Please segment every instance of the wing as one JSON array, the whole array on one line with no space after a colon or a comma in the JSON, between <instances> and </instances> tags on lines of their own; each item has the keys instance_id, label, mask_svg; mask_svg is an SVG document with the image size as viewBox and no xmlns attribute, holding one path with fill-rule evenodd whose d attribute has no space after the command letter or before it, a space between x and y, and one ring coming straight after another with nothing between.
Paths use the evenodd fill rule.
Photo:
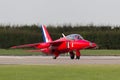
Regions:
<instances>
[{"instance_id":1,"label":"wing","mask_svg":"<svg viewBox=\"0 0 120 80\"><path fill-rule=\"evenodd\" d=\"M52 45L53 46L58 46L62 43L66 41L67 40L55 40L57 41L53 41L45 43L40 43L28 44L21 45L10 47L14 49L17 48L27 48L34 47L39 49L46 48L47 48Z\"/></svg>"}]
</instances>

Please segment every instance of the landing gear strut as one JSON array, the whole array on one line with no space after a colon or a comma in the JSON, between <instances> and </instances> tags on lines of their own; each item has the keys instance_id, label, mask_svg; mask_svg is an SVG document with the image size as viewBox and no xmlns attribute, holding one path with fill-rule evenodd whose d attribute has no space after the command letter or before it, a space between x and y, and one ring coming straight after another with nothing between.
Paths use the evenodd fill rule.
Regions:
<instances>
[{"instance_id":1,"label":"landing gear strut","mask_svg":"<svg viewBox=\"0 0 120 80\"><path fill-rule=\"evenodd\" d=\"M59 55L60 54L56 51L55 53L54 51L54 55L53 59L56 59Z\"/></svg>"},{"instance_id":2,"label":"landing gear strut","mask_svg":"<svg viewBox=\"0 0 120 80\"><path fill-rule=\"evenodd\" d=\"M77 51L76 49L76 60L77 58L79 61L81 54L78 49Z\"/></svg>"}]
</instances>

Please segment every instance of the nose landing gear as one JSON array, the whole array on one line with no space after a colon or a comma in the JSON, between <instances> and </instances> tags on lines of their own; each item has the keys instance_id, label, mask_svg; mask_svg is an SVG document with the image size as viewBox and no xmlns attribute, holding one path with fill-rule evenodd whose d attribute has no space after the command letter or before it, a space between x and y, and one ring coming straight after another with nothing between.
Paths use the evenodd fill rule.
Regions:
<instances>
[{"instance_id":1,"label":"nose landing gear","mask_svg":"<svg viewBox=\"0 0 120 80\"><path fill-rule=\"evenodd\" d=\"M76 60L77 58L79 61L81 54L78 49L77 51L76 49Z\"/></svg>"}]
</instances>

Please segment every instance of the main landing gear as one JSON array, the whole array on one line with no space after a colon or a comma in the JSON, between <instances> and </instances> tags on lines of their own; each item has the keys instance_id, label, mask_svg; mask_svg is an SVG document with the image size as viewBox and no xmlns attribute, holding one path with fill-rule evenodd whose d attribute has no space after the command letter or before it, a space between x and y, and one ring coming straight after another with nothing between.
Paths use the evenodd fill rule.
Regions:
<instances>
[{"instance_id":1,"label":"main landing gear","mask_svg":"<svg viewBox=\"0 0 120 80\"><path fill-rule=\"evenodd\" d=\"M69 52L70 54L70 58L73 59L74 59L75 55L73 51Z\"/></svg>"},{"instance_id":2,"label":"main landing gear","mask_svg":"<svg viewBox=\"0 0 120 80\"><path fill-rule=\"evenodd\" d=\"M79 51L80 50L76 50L76 59L78 59L79 60L81 55ZM69 52L70 54L70 58L73 59L75 58L75 53L73 51Z\"/></svg>"},{"instance_id":3,"label":"main landing gear","mask_svg":"<svg viewBox=\"0 0 120 80\"><path fill-rule=\"evenodd\" d=\"M56 51L55 53L54 51L54 55L53 59L56 59L59 55L60 54Z\"/></svg>"},{"instance_id":4,"label":"main landing gear","mask_svg":"<svg viewBox=\"0 0 120 80\"><path fill-rule=\"evenodd\" d=\"M72 52L74 51L69 52L70 54L70 58L73 59L75 58L75 54L76 55L76 59L78 59L79 60L81 55L79 51L80 50L76 50L76 53ZM53 59L55 59L59 56L59 52L55 51L57 52L54 52L54 56Z\"/></svg>"}]
</instances>

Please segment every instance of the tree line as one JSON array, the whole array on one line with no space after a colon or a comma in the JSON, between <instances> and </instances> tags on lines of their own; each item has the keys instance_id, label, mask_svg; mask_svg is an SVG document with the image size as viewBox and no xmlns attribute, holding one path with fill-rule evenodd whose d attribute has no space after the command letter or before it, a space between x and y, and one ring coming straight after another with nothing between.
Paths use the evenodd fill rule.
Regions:
<instances>
[{"instance_id":1,"label":"tree line","mask_svg":"<svg viewBox=\"0 0 120 80\"><path fill-rule=\"evenodd\" d=\"M93 42L97 43L99 47L99 49L120 49L120 26L103 26L87 25L75 25L77 26L67 25L58 26L52 25L48 25L47 28L53 40L57 39L63 36L60 34L63 33L66 35L74 33L82 35L84 38L85 39L86 39ZM40 28L40 26L36 25L25 25L21 26L17 25L9 26L11 25L0 25L0 48L6 48L6 49L11 47L12 46L16 45L25 44L34 43L43 42L42 35Z\"/></svg>"}]
</instances>

